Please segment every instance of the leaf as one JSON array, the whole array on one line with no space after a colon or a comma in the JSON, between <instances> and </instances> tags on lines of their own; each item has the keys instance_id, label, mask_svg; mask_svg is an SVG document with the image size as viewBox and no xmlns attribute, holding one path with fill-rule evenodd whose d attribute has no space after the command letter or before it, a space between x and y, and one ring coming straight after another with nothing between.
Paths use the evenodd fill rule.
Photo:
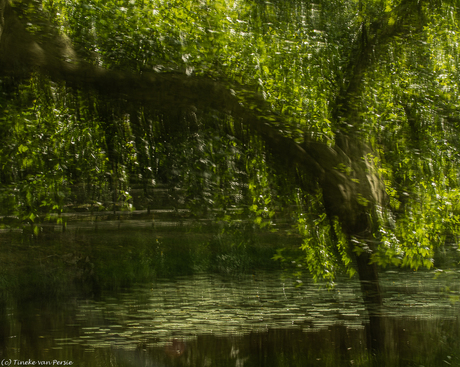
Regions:
<instances>
[{"instance_id":1,"label":"leaf","mask_svg":"<svg viewBox=\"0 0 460 367\"><path fill-rule=\"evenodd\" d=\"M28 151L29 148L26 146L21 144L18 148L18 150L20 153L24 153L24 152Z\"/></svg>"}]
</instances>

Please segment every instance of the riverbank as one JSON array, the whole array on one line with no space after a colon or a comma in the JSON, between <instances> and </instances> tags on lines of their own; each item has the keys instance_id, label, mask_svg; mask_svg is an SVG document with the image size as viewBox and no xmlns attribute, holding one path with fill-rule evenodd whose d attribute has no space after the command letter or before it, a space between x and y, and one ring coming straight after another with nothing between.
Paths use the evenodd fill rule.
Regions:
<instances>
[{"instance_id":1,"label":"riverbank","mask_svg":"<svg viewBox=\"0 0 460 367\"><path fill-rule=\"evenodd\" d=\"M282 234L261 232L247 226L222 228L194 226L153 227L145 228L132 227L90 230L76 227L71 230L43 234L37 238L14 232L0 234L0 262L2 266L0 270L0 289L3 295L12 295L16 298L55 298L70 296L97 297L101 290L113 290L156 279L207 272L234 275L255 272L260 269L279 269L280 265L272 259L278 248L287 248L294 252L299 248L299 239Z\"/></svg>"}]
</instances>

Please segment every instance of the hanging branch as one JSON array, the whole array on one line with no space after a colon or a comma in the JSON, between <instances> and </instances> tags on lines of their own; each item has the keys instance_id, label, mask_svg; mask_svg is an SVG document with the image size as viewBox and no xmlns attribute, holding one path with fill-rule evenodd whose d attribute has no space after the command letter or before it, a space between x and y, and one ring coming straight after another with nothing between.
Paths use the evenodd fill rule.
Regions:
<instances>
[{"instance_id":1,"label":"hanging branch","mask_svg":"<svg viewBox=\"0 0 460 367\"><path fill-rule=\"evenodd\" d=\"M83 89L95 90L105 97L110 97L130 103L134 102L146 105L152 110L157 110L166 115L168 111L185 110L217 111L232 116L233 120L248 127L252 133L261 137L267 147L275 154L288 160L299 169L309 174L313 181L318 182L323 191L326 210L330 216L339 218L345 230L350 233L358 233L366 230L371 226L373 206L385 206L385 194L383 185L371 171L370 163L362 159L371 149L343 135L338 136L336 147L331 147L324 143L308 140L302 145L283 135L276 127L283 125L282 117L272 111L270 105L258 94L240 86L229 87L226 83L208 78L177 73L152 73L136 74L105 69L86 62L78 58L66 39L57 35L41 38L28 32L20 21L11 5L7 4L4 10L4 26L0 46L0 59L3 74L25 77L32 71L38 71L47 75L54 81L65 81L68 85ZM338 169L342 165L353 168L348 173Z\"/></svg>"}]
</instances>

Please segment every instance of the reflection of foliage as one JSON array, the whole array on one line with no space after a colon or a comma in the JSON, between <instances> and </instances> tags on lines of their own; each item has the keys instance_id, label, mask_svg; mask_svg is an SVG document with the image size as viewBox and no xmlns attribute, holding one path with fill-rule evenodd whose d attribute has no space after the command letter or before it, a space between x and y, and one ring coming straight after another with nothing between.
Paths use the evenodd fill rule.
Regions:
<instances>
[{"instance_id":1,"label":"reflection of foliage","mask_svg":"<svg viewBox=\"0 0 460 367\"><path fill-rule=\"evenodd\" d=\"M273 256L273 250L275 246L274 240L280 240L276 234L271 237L265 237L258 236L258 231L255 231L251 223L244 223L232 222L223 226L218 234L208 243L209 249L213 254L210 260L210 266L213 271L226 274L237 274L253 272L261 268L277 267L277 265L268 263L265 261Z\"/></svg>"}]
</instances>

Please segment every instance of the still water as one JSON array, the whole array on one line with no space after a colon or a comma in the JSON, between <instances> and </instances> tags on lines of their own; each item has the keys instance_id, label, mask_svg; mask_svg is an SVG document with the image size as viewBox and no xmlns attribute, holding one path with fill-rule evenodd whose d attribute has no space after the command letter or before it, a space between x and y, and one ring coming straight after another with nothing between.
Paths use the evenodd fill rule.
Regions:
<instances>
[{"instance_id":1,"label":"still water","mask_svg":"<svg viewBox=\"0 0 460 367\"><path fill-rule=\"evenodd\" d=\"M1 337L1 362L16 365L27 364L89 366L246 366L343 366L368 365L366 326L366 312L362 301L358 282L342 279L332 291L308 282L297 288L293 281L276 272L255 274L235 277L207 274L160 280L121 292L103 294L99 299L76 299L59 305L32 302L8 305ZM449 276L434 277L434 273L414 272L401 273L389 272L382 274L382 282L385 292L385 349L382 353L391 366L460 366L459 283L460 274L454 270Z\"/></svg>"}]
</instances>

